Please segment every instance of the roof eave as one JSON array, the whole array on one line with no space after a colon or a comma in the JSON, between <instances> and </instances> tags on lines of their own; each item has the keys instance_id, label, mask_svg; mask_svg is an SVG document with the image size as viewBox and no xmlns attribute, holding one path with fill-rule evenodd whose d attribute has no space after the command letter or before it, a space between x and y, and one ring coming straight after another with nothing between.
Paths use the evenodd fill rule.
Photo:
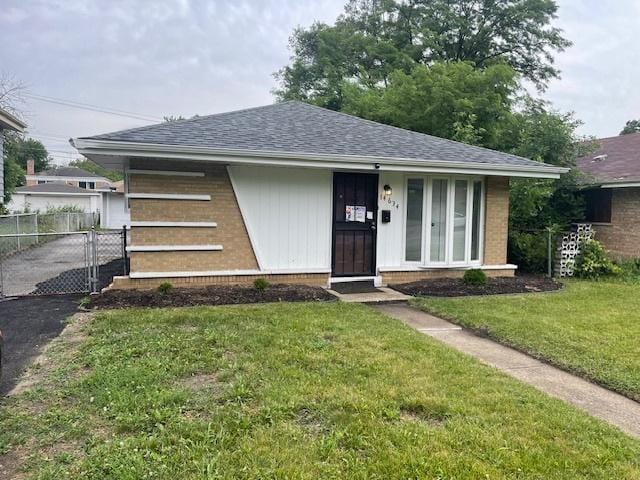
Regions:
<instances>
[{"instance_id":1,"label":"roof eave","mask_svg":"<svg viewBox=\"0 0 640 480\"><path fill-rule=\"evenodd\" d=\"M28 125L16 117L9 113L3 110L0 110L0 129L7 129L17 131L22 133L27 126Z\"/></svg>"},{"instance_id":2,"label":"roof eave","mask_svg":"<svg viewBox=\"0 0 640 480\"><path fill-rule=\"evenodd\" d=\"M439 160L420 160L405 158L375 157L367 157L347 155L331 155L310 153L258 151L252 150L218 149L172 145L115 141L86 138L76 138L71 140L71 144L82 154L88 157L102 155L124 157L158 157L176 159L184 159L242 164L268 164L286 166L347 169L369 169L387 171L407 171L440 173L453 171L463 174L490 174L503 176L555 179L570 169L541 164L537 165L517 165L481 163Z\"/></svg>"}]
</instances>

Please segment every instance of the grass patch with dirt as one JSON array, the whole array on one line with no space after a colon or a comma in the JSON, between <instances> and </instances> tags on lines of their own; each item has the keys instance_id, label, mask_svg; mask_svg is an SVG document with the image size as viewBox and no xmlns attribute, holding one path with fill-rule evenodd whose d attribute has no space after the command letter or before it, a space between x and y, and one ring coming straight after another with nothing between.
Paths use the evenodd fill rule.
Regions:
<instances>
[{"instance_id":1,"label":"grass patch with dirt","mask_svg":"<svg viewBox=\"0 0 640 480\"><path fill-rule=\"evenodd\" d=\"M609 281L596 282L573 280L566 282L565 288L557 293L498 297L444 299L427 297L414 300L415 305L429 312L443 317L487 335L492 338L585 377L636 400L640 402L640 359L638 341L640 334L640 283Z\"/></svg>"},{"instance_id":2,"label":"grass patch with dirt","mask_svg":"<svg viewBox=\"0 0 640 480\"><path fill-rule=\"evenodd\" d=\"M78 333L53 344L45 372L33 388L0 402L0 463L38 479L83 478L222 478L466 478L640 478L640 443L606 424L447 347L363 305L335 303L308 303L253 306L99 312Z\"/></svg>"}]
</instances>

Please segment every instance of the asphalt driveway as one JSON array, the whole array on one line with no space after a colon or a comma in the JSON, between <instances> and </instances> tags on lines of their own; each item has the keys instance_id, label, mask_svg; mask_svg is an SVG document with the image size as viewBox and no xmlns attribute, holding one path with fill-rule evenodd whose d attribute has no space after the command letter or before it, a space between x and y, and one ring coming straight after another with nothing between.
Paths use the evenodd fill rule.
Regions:
<instances>
[{"instance_id":1,"label":"asphalt driveway","mask_svg":"<svg viewBox=\"0 0 640 480\"><path fill-rule=\"evenodd\" d=\"M33 359L38 356L44 346L59 334L65 326L64 321L77 310L77 304L82 295L65 295L61 296L26 297L10 300L0 301L0 326L4 339L2 355L2 374L0 378L0 395L6 395L15 385L20 375Z\"/></svg>"}]
</instances>

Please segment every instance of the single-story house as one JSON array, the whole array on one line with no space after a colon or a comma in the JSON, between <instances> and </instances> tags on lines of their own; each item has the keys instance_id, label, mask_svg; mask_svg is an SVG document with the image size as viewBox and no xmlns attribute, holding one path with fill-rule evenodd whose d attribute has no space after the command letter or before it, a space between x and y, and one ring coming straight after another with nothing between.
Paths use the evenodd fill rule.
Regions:
<instances>
[{"instance_id":1,"label":"single-story house","mask_svg":"<svg viewBox=\"0 0 640 480\"><path fill-rule=\"evenodd\" d=\"M466 268L480 268L493 276L513 276L516 266L507 263L507 239L510 177L558 178L566 170L515 156L385 125L303 103L293 101L255 108L161 124L71 140L79 152L106 168L125 169L125 192L131 217L130 275L115 279L114 288L148 288L167 280L176 285L247 283L262 276L272 282L324 285L334 282L369 279L381 284L445 276L461 276Z\"/></svg>"},{"instance_id":2,"label":"single-story house","mask_svg":"<svg viewBox=\"0 0 640 480\"><path fill-rule=\"evenodd\" d=\"M3 204L4 192L4 135L5 131L12 131L23 132L26 127L26 124L9 113L2 109L0 109L0 204Z\"/></svg>"},{"instance_id":3,"label":"single-story house","mask_svg":"<svg viewBox=\"0 0 640 480\"><path fill-rule=\"evenodd\" d=\"M100 226L104 229L119 229L130 225L130 219L129 210L126 204L124 192L124 181L112 182L109 189L101 192L101 203Z\"/></svg>"},{"instance_id":4,"label":"single-story house","mask_svg":"<svg viewBox=\"0 0 640 480\"><path fill-rule=\"evenodd\" d=\"M586 220L593 223L597 238L614 257L625 259L640 258L640 133L635 133L600 139L600 146L597 151L578 160L576 164L585 177Z\"/></svg>"},{"instance_id":5,"label":"single-story house","mask_svg":"<svg viewBox=\"0 0 640 480\"><path fill-rule=\"evenodd\" d=\"M67 166L52 168L44 171L36 172L34 162L31 158L27 163L26 186L31 186L51 183L60 184L60 183L88 190L103 190L111 188L111 183L108 179L96 174L77 167L65 167Z\"/></svg>"},{"instance_id":6,"label":"single-story house","mask_svg":"<svg viewBox=\"0 0 640 480\"><path fill-rule=\"evenodd\" d=\"M89 190L61 183L49 183L47 184L40 184L18 187L13 194L10 202L8 205L8 209L13 212L37 211L44 212L52 208L73 207L87 213L99 213L101 205L101 193L94 190Z\"/></svg>"},{"instance_id":7,"label":"single-story house","mask_svg":"<svg viewBox=\"0 0 640 480\"><path fill-rule=\"evenodd\" d=\"M26 185L16 189L8 206L9 210L14 212L37 211L44 212L53 208L74 207L87 213L98 213L100 217L100 226L105 229L119 229L129 224L129 213L124 200L124 181L113 183L106 178L76 167L58 167L39 172L34 172L34 160L28 160L27 165Z\"/></svg>"}]
</instances>

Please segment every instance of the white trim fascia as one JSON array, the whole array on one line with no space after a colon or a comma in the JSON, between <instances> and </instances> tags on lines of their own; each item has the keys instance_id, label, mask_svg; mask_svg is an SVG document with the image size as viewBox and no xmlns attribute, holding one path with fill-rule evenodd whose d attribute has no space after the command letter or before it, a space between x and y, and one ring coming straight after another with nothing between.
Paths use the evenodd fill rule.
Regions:
<instances>
[{"instance_id":1,"label":"white trim fascia","mask_svg":"<svg viewBox=\"0 0 640 480\"><path fill-rule=\"evenodd\" d=\"M206 173L202 172L180 171L152 170L134 169L128 169L125 173L140 175L148 175L171 176L196 177L204 177Z\"/></svg>"},{"instance_id":2,"label":"white trim fascia","mask_svg":"<svg viewBox=\"0 0 640 480\"><path fill-rule=\"evenodd\" d=\"M8 112L4 110L0 110L0 130L4 129L13 130L21 133L27 128L27 124L13 115Z\"/></svg>"},{"instance_id":3,"label":"white trim fascia","mask_svg":"<svg viewBox=\"0 0 640 480\"><path fill-rule=\"evenodd\" d=\"M258 267L261 271L264 267L263 257L259 250L258 245L257 238L246 214L247 205L243 205L241 198L238 194L237 185L234 178L233 173L227 165L226 169L238 207L240 211L243 222L249 238Z\"/></svg>"},{"instance_id":4,"label":"white trim fascia","mask_svg":"<svg viewBox=\"0 0 640 480\"><path fill-rule=\"evenodd\" d=\"M512 264L503 264L501 265L455 265L429 266L407 265L392 267L381 267L377 270L382 273L393 272L411 272L435 270L467 270L471 269L490 270L516 270L519 266Z\"/></svg>"},{"instance_id":5,"label":"white trim fascia","mask_svg":"<svg viewBox=\"0 0 640 480\"><path fill-rule=\"evenodd\" d=\"M140 245L138 246L130 246L125 249L129 252L165 252L188 251L223 251L223 245Z\"/></svg>"},{"instance_id":6,"label":"white trim fascia","mask_svg":"<svg viewBox=\"0 0 640 480\"><path fill-rule=\"evenodd\" d=\"M70 193L57 192L48 192L44 191L32 192L25 192L15 191L13 195L37 196L100 196L102 193L89 190L87 193L75 193L69 192Z\"/></svg>"},{"instance_id":7,"label":"white trim fascia","mask_svg":"<svg viewBox=\"0 0 640 480\"><path fill-rule=\"evenodd\" d=\"M267 275L302 274L331 274L331 269L320 269L310 268L308 269L296 269L252 270L236 270L214 271L180 271L158 272L131 272L128 277L134 279L155 278L173 278L196 277L221 276L244 276Z\"/></svg>"},{"instance_id":8,"label":"white trim fascia","mask_svg":"<svg viewBox=\"0 0 640 480\"><path fill-rule=\"evenodd\" d=\"M102 183L113 184L110 180L104 177L79 177L57 176L52 176L40 175L37 174L33 175L25 175L25 180L42 181L48 181L56 183L71 182L89 182L96 183L100 182Z\"/></svg>"},{"instance_id":9,"label":"white trim fascia","mask_svg":"<svg viewBox=\"0 0 640 480\"><path fill-rule=\"evenodd\" d=\"M488 175L558 179L560 174L568 172L568 168L543 165L517 165L493 164L437 160L419 160L406 158L366 157L351 155L334 155L291 152L278 152L226 149L217 149L170 145L111 141L81 138L75 138L70 142L84 156L105 155L127 157L153 157L220 162L232 164L251 164L325 168L436 173Z\"/></svg>"},{"instance_id":10,"label":"white trim fascia","mask_svg":"<svg viewBox=\"0 0 640 480\"><path fill-rule=\"evenodd\" d=\"M199 222L177 221L173 222L169 221L133 221L129 223L131 227L170 227L193 228L213 228L217 227L217 222Z\"/></svg>"},{"instance_id":11,"label":"white trim fascia","mask_svg":"<svg viewBox=\"0 0 640 480\"><path fill-rule=\"evenodd\" d=\"M154 193L130 193L126 196L131 199L155 199L178 200L185 200L208 201L212 200L210 195L188 194L176 194Z\"/></svg>"},{"instance_id":12,"label":"white trim fascia","mask_svg":"<svg viewBox=\"0 0 640 480\"><path fill-rule=\"evenodd\" d=\"M601 188L607 189L616 188L625 188L636 187L640 187L640 182L629 182L621 183L623 182L619 183L615 183L603 184L602 183Z\"/></svg>"}]
</instances>

